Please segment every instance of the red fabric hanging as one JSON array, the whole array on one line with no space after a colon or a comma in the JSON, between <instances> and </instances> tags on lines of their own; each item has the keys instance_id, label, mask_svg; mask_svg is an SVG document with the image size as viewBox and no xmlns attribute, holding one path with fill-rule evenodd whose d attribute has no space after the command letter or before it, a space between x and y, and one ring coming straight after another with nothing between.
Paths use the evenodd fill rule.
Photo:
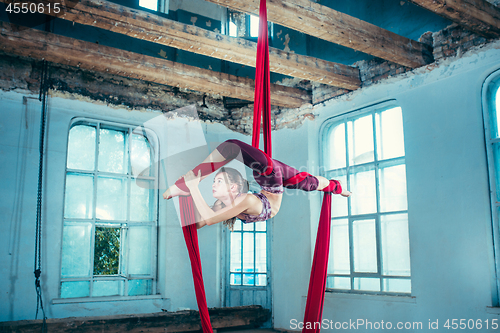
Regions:
<instances>
[{"instance_id":1,"label":"red fabric hanging","mask_svg":"<svg viewBox=\"0 0 500 333\"><path fill-rule=\"evenodd\" d=\"M331 221L331 193L327 192L324 195L318 228L315 248L312 265L304 318L304 324L303 333L316 333L320 332L320 325L314 323L321 323L326 285L328 263L330 239Z\"/></svg>"},{"instance_id":2,"label":"red fabric hanging","mask_svg":"<svg viewBox=\"0 0 500 333\"><path fill-rule=\"evenodd\" d=\"M317 236L306 304L303 333L317 333L321 330L314 323L321 322L326 284L330 238L331 212L331 192L324 195ZM269 53L266 0L260 0L259 27L259 34L257 48L254 105L254 114L252 146L259 148L261 116L264 124L264 151L272 158L271 137L271 114L270 89ZM196 296L203 329L203 333L213 333L207 306L201 267L196 225L194 221L194 205L191 197L184 197L179 198L184 236L190 257ZM334 190L336 184L332 184L325 190L329 191ZM290 181L295 182L299 181L303 174ZM210 169L215 166L210 165Z\"/></svg>"},{"instance_id":3,"label":"red fabric hanging","mask_svg":"<svg viewBox=\"0 0 500 333\"><path fill-rule=\"evenodd\" d=\"M254 100L253 130L252 143L253 147L259 148L261 119L261 114L264 127L264 151L272 158L271 125L271 107L269 59L269 53L268 30L267 17L266 0L260 0L259 23L259 31L257 47L256 62L255 87Z\"/></svg>"},{"instance_id":4,"label":"red fabric hanging","mask_svg":"<svg viewBox=\"0 0 500 333\"><path fill-rule=\"evenodd\" d=\"M179 198L180 212L183 232L190 259L194 283L195 291L202 327L203 333L213 333L212 329L206 300L199 249L196 224L195 219L194 204L192 198L189 196L180 196Z\"/></svg>"}]
</instances>

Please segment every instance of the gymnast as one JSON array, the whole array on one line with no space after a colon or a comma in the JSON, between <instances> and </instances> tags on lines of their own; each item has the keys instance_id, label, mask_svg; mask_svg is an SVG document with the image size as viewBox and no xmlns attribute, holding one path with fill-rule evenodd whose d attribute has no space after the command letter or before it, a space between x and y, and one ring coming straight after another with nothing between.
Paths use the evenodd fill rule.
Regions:
<instances>
[{"instance_id":1,"label":"gymnast","mask_svg":"<svg viewBox=\"0 0 500 333\"><path fill-rule=\"evenodd\" d=\"M310 175L306 172L301 172L277 160L271 158L262 151L238 140L228 140L221 144L199 165L182 177L163 194L164 199L169 199L180 195L184 196L191 195L197 211L197 228L223 222L232 230L236 217L246 223L264 221L275 216L279 212L283 194L283 187L308 191L316 190L338 194L348 198L352 193L343 189L337 180L329 180L323 177ZM262 189L260 193L248 194L248 183L237 170L223 166L239 156L240 152L244 164L252 170L255 179ZM220 168L221 170L216 174L212 187L213 197L217 200L211 208L205 201L198 187L199 182Z\"/></svg>"}]
</instances>

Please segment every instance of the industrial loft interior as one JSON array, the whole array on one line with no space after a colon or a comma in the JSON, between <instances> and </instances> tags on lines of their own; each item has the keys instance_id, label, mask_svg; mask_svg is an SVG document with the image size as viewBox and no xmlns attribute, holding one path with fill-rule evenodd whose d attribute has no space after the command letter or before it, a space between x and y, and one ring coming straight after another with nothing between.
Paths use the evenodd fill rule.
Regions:
<instances>
[{"instance_id":1,"label":"industrial loft interior","mask_svg":"<svg viewBox=\"0 0 500 333\"><path fill-rule=\"evenodd\" d=\"M160 0L0 0L0 155L2 175L0 185L0 332L201 332L245 330L318 332L349 330L369 332L383 330L449 332L457 329L498 332L500 321L500 0ZM304 319L315 310L316 320Z\"/></svg>"}]
</instances>

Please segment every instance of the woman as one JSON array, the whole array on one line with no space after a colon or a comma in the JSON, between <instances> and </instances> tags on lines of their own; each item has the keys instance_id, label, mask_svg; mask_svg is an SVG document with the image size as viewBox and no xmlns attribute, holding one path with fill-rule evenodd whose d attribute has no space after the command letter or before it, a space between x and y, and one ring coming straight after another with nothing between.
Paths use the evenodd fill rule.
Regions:
<instances>
[{"instance_id":1,"label":"woman","mask_svg":"<svg viewBox=\"0 0 500 333\"><path fill-rule=\"evenodd\" d=\"M312 191L314 190L332 192L348 197L352 194L348 191L342 189L339 182L335 180L330 181L324 177L311 175L297 170L277 160L271 158L259 149L253 147L238 140L227 140L216 148L202 163L182 177L163 194L164 199L168 199L180 195L191 195L198 212L198 228L233 219L238 216L245 223L263 221L273 217L278 213L281 204L283 193L283 187ZM198 187L200 181L238 156L241 156L242 162L252 170L255 179L262 189L260 193L246 195L248 188L244 186L243 177L234 169L226 168L216 175L213 186L213 195L217 200L213 208L206 203Z\"/></svg>"}]
</instances>

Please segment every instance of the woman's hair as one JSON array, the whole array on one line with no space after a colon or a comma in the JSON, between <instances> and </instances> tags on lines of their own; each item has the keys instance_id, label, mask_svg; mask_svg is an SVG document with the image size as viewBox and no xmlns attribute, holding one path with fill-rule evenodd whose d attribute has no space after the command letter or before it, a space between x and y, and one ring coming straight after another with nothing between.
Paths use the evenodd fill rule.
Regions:
<instances>
[{"instance_id":1,"label":"woman's hair","mask_svg":"<svg viewBox=\"0 0 500 333\"><path fill-rule=\"evenodd\" d=\"M247 193L249 189L249 185L248 181L244 178L239 171L233 168L227 167L222 167L216 175L223 173L227 174L227 182L230 184L236 184L238 187L238 192L239 194L243 193ZM233 230L236 217L233 217L223 222L223 224L227 226L232 232ZM222 208L225 206L221 201Z\"/></svg>"}]
</instances>

